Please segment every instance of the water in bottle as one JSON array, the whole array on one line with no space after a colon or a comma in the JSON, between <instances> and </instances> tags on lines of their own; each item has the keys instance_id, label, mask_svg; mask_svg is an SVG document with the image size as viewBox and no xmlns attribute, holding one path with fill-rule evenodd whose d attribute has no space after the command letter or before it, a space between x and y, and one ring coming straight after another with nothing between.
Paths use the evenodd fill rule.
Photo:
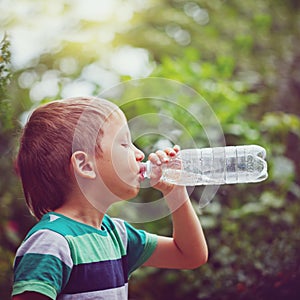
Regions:
<instances>
[{"instance_id":1,"label":"water in bottle","mask_svg":"<svg viewBox=\"0 0 300 300\"><path fill-rule=\"evenodd\" d=\"M254 145L247 145L245 146L233 146L197 149L184 149L179 152L176 157L170 159L168 163L164 163L161 167L162 171L162 175L161 180L178 185L192 186L201 185L215 185L240 183L259 182L264 180L268 177L267 168L267 164L265 160L266 154L265 149L260 146ZM152 166L148 160L146 167L145 177L150 177Z\"/></svg>"}]
</instances>

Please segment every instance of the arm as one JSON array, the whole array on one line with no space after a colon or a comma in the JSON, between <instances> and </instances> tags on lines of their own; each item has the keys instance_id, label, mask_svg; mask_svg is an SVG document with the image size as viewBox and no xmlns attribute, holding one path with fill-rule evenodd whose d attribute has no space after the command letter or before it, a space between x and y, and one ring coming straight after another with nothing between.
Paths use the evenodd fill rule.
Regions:
<instances>
[{"instance_id":1,"label":"arm","mask_svg":"<svg viewBox=\"0 0 300 300\"><path fill-rule=\"evenodd\" d=\"M23 299L21 300L34 299L56 299L58 294L62 288L68 282L72 267L72 260L69 245L66 239L61 235L51 230L43 229L34 232L25 239L18 249L16 255L14 265L14 279L12 289L13 300Z\"/></svg>"},{"instance_id":2,"label":"arm","mask_svg":"<svg viewBox=\"0 0 300 300\"><path fill-rule=\"evenodd\" d=\"M152 182L154 187L162 192L169 207L172 214L173 228L173 234L172 238L158 236L158 244L153 254L144 265L149 266L165 268L186 269L194 269L206 263L208 255L208 251L206 242L202 228L198 218L192 206L187 192L185 187L171 185L160 181L156 182L162 173L158 172L153 175ZM150 160L158 165L167 160L169 156L174 156L180 149L174 146L174 149L167 149L164 151L157 151L156 153L149 156Z\"/></svg>"},{"instance_id":3,"label":"arm","mask_svg":"<svg viewBox=\"0 0 300 300\"><path fill-rule=\"evenodd\" d=\"M12 299L13 300L50 300L50 298L46 296L39 293L33 292L26 292L21 294L13 296Z\"/></svg>"}]
</instances>

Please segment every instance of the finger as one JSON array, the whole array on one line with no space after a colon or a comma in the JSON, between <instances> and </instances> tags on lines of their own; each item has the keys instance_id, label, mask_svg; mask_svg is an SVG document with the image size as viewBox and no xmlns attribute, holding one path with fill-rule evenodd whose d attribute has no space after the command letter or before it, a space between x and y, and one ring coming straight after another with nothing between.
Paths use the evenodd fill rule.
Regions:
<instances>
[{"instance_id":1,"label":"finger","mask_svg":"<svg viewBox=\"0 0 300 300\"><path fill-rule=\"evenodd\" d=\"M173 148L173 149L177 154L180 150L180 146L178 145L174 145Z\"/></svg>"},{"instance_id":2,"label":"finger","mask_svg":"<svg viewBox=\"0 0 300 300\"><path fill-rule=\"evenodd\" d=\"M180 150L180 146L176 145L172 148L167 148L166 147L165 152L171 157L177 156L176 155Z\"/></svg>"},{"instance_id":3,"label":"finger","mask_svg":"<svg viewBox=\"0 0 300 300\"><path fill-rule=\"evenodd\" d=\"M169 160L167 152L162 150L158 150L157 152L156 150L156 154L159 158L161 162L168 162Z\"/></svg>"},{"instance_id":4,"label":"finger","mask_svg":"<svg viewBox=\"0 0 300 300\"><path fill-rule=\"evenodd\" d=\"M151 163L158 165L161 165L161 161L159 157L156 153L152 153L148 156L148 160L152 162Z\"/></svg>"},{"instance_id":5,"label":"finger","mask_svg":"<svg viewBox=\"0 0 300 300\"><path fill-rule=\"evenodd\" d=\"M169 147L167 148L165 148L164 151L168 156L172 156L171 157L176 155L176 153L173 148Z\"/></svg>"}]
</instances>

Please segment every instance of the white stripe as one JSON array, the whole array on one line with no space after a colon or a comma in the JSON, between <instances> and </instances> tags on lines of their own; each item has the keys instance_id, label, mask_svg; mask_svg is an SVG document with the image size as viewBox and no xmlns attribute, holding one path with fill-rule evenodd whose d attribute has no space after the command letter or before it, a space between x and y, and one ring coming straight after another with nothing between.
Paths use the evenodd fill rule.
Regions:
<instances>
[{"instance_id":1,"label":"white stripe","mask_svg":"<svg viewBox=\"0 0 300 300\"><path fill-rule=\"evenodd\" d=\"M125 249L127 248L127 242L128 240L126 228L123 220L116 218L114 218L112 219L121 238Z\"/></svg>"},{"instance_id":2,"label":"white stripe","mask_svg":"<svg viewBox=\"0 0 300 300\"><path fill-rule=\"evenodd\" d=\"M50 214L49 217L49 219L50 217L49 222L52 222L60 218L59 216L54 215Z\"/></svg>"},{"instance_id":3,"label":"white stripe","mask_svg":"<svg viewBox=\"0 0 300 300\"><path fill-rule=\"evenodd\" d=\"M44 229L45 230L40 230L36 232L32 235L25 241L21 245L17 251L16 256L22 256L26 254L39 254L52 255L56 257L65 263L68 267L72 268L73 264L71 257L70 249L68 243L65 238L61 235L55 232L50 230Z\"/></svg>"},{"instance_id":4,"label":"white stripe","mask_svg":"<svg viewBox=\"0 0 300 300\"><path fill-rule=\"evenodd\" d=\"M63 295L58 296L57 300L79 300L77 299L84 300L89 300L93 299L102 300L127 300L128 298L128 284L127 282L124 286L112 289L110 289L99 291L89 292L77 294L73 294Z\"/></svg>"}]
</instances>

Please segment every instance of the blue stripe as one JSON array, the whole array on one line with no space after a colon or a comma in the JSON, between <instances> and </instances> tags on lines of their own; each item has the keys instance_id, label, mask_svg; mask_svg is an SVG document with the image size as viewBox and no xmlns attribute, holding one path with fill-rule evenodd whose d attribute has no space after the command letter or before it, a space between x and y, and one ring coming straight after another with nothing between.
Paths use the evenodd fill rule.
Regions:
<instances>
[{"instance_id":1,"label":"blue stripe","mask_svg":"<svg viewBox=\"0 0 300 300\"><path fill-rule=\"evenodd\" d=\"M74 265L72 271L68 284L62 292L62 294L72 294L88 292L96 291L115 288L123 286L124 284L128 282L128 276L127 257L125 256L121 258L122 259L90 263ZM98 275L101 274L101 277Z\"/></svg>"}]
</instances>

